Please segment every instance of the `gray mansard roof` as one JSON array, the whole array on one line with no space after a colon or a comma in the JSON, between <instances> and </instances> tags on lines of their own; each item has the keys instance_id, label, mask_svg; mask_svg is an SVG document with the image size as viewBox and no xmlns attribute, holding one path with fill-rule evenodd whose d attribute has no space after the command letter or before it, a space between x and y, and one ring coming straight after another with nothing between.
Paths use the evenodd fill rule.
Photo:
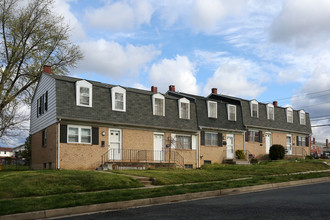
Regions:
<instances>
[{"instance_id":1,"label":"gray mansard roof","mask_svg":"<svg viewBox=\"0 0 330 220\"><path fill-rule=\"evenodd\" d=\"M168 94L179 97L182 96L196 100L197 110L198 124L199 128L207 129L232 130L242 131L245 130L243 124L242 114L241 109L240 102L234 99L221 99L219 95L212 94L208 97L199 96L182 93L168 92ZM209 118L208 116L207 101L212 101L217 102L217 118ZM231 104L236 105L236 121L229 121L228 118L227 108L227 104Z\"/></svg>"},{"instance_id":2,"label":"gray mansard roof","mask_svg":"<svg viewBox=\"0 0 330 220\"><path fill-rule=\"evenodd\" d=\"M113 123L113 124L170 129L176 130L195 131L199 129L218 129L243 131L243 130L256 128L274 130L280 130L299 133L312 134L309 115L310 114L306 113L306 125L300 125L299 120L299 111L293 110L293 123L287 123L286 114L286 109L278 106L274 106L275 116L275 120L271 120L267 119L267 115L266 104L258 102L259 112L259 117L255 118L251 117L250 106L250 101L234 97L217 94L211 94L207 97L169 91L164 95L165 99L165 116L157 116L153 115L152 106L152 98L153 92L149 91L125 87L121 87L126 89L126 112L113 111L111 105L111 93L110 89L116 86L88 80L93 86L93 90L92 107L84 107L76 105L75 83L81 79L63 76L49 75L56 80L56 114L57 118L88 121L102 122L106 124ZM179 118L178 101L182 96L190 100L190 120L182 119ZM208 118L207 100L217 102L217 119ZM231 104L236 105L237 117L236 121L228 121L227 104Z\"/></svg>"},{"instance_id":3,"label":"gray mansard roof","mask_svg":"<svg viewBox=\"0 0 330 220\"><path fill-rule=\"evenodd\" d=\"M57 118L99 122L133 126L150 127L154 127L162 129L167 129L191 131L197 131L197 125L195 105L193 102L190 102L190 120L179 118L178 107L178 98L170 96L164 95L165 99L165 117L153 115L152 104L152 98L153 92L149 91L131 88L123 87L122 88L126 89L126 112L113 111L112 108L111 97L111 93L110 89L116 85L107 84L86 80L93 85L92 100L92 107L84 107L76 105L76 97L75 82L81 80L81 79L63 76L50 75L57 80L56 81Z\"/></svg>"},{"instance_id":4,"label":"gray mansard roof","mask_svg":"<svg viewBox=\"0 0 330 220\"><path fill-rule=\"evenodd\" d=\"M306 118L306 125L301 125L299 118L299 111L293 109L293 123L287 123L286 108L281 107L277 106L274 106L274 119L276 120L271 120L267 119L267 104L262 103L258 102L259 114L259 118L251 117L250 101L241 99L241 104L243 111L243 117L244 125L248 127L259 127L273 129L284 130L288 131L305 133L312 134L309 114L307 113L305 114Z\"/></svg>"}]
</instances>

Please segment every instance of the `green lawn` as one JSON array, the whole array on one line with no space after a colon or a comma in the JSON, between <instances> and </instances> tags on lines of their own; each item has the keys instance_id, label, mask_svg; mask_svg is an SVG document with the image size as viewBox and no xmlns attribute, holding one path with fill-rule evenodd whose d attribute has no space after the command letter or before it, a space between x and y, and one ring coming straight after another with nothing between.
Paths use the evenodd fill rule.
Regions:
<instances>
[{"instance_id":1,"label":"green lawn","mask_svg":"<svg viewBox=\"0 0 330 220\"><path fill-rule=\"evenodd\" d=\"M58 194L80 192L84 192L104 190L138 187L144 186L141 183L134 179L124 176L120 176L109 173L102 173L94 171L71 171L65 170L61 171L51 170L44 170L40 171L0 171L0 199L34 196L41 196Z\"/></svg>"},{"instance_id":2,"label":"green lawn","mask_svg":"<svg viewBox=\"0 0 330 220\"><path fill-rule=\"evenodd\" d=\"M163 196L174 195L197 192L216 190L264 184L269 183L283 182L297 180L330 176L330 172L326 172L324 173L318 173L298 175L274 176L271 177L263 176L254 177L248 180L232 181L223 182L205 183L190 185L183 184L178 186L166 186L159 188L146 188L130 190L126 189L122 189L100 192L95 192L84 194L71 193L59 195L55 195L44 197L19 198L10 200L6 199L0 200L0 215L40 210L60 208L94 204L110 202L123 201L138 199L158 197Z\"/></svg>"},{"instance_id":3,"label":"green lawn","mask_svg":"<svg viewBox=\"0 0 330 220\"><path fill-rule=\"evenodd\" d=\"M119 175L109 172L83 171L69 171L65 170L61 171L52 170L32 171L0 171L0 215L32 211L76 206L119 201L147 198L195 192L215 190L277 182L283 182L293 180L330 176L330 172L277 176L270 176L273 174L285 174L315 170L325 170L330 168L329 166L312 160L292 160L290 161L264 162L257 165L246 166L242 165L228 165L212 164L196 170L187 170L177 169L137 170L113 171L115 172L135 175L140 176L145 176L156 179L156 184L165 186L158 188L149 188L129 189L143 186L138 181L129 177ZM241 180L232 180L243 177L250 177L249 179ZM181 184L177 186L166 186L170 184ZM191 185L184 183L198 183Z\"/></svg>"},{"instance_id":4,"label":"green lawn","mask_svg":"<svg viewBox=\"0 0 330 220\"><path fill-rule=\"evenodd\" d=\"M291 173L315 170L321 170L330 169L330 167L317 161L309 160L292 160L288 161L284 160L282 161L269 161L254 165L237 165L215 164L203 166L203 168L190 170L174 169L169 170L167 169L145 170L129 170L111 171L113 172L154 178L155 180L154 184L159 185L164 185L190 183L216 181L220 181L239 178L277 174L287 174Z\"/></svg>"}]
</instances>

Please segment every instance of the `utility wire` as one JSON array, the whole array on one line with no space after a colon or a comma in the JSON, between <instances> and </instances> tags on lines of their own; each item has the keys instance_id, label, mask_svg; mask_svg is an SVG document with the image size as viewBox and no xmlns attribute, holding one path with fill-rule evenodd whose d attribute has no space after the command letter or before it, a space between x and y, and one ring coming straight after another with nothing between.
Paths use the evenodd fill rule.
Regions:
<instances>
[{"instance_id":1,"label":"utility wire","mask_svg":"<svg viewBox=\"0 0 330 220\"><path fill-rule=\"evenodd\" d=\"M302 94L298 95L294 95L290 97L282 98L276 100L278 101L290 99L294 97L297 97L305 95L317 94L330 91L330 89L326 89L328 90L324 90L316 92ZM265 103L269 102L273 102L271 101L268 101ZM321 97L319 96L314 96L317 97ZM329 95L328 93L327 95Z\"/></svg>"},{"instance_id":2,"label":"utility wire","mask_svg":"<svg viewBox=\"0 0 330 220\"><path fill-rule=\"evenodd\" d=\"M321 127L330 126L330 124L323 124L321 125L314 125L310 127Z\"/></svg>"},{"instance_id":3,"label":"utility wire","mask_svg":"<svg viewBox=\"0 0 330 220\"><path fill-rule=\"evenodd\" d=\"M295 107L295 109L300 109L309 107L322 105L327 104L329 104L330 102L324 102L326 103L322 103L311 105L305 106Z\"/></svg>"},{"instance_id":4,"label":"utility wire","mask_svg":"<svg viewBox=\"0 0 330 220\"><path fill-rule=\"evenodd\" d=\"M309 121L317 121L326 120L330 119L330 117L326 117L328 118L322 118L324 119L320 118L322 119L312 119Z\"/></svg>"},{"instance_id":5,"label":"utility wire","mask_svg":"<svg viewBox=\"0 0 330 220\"><path fill-rule=\"evenodd\" d=\"M330 115L325 115L323 116L318 116L310 117L311 119L320 118L329 117Z\"/></svg>"}]
</instances>

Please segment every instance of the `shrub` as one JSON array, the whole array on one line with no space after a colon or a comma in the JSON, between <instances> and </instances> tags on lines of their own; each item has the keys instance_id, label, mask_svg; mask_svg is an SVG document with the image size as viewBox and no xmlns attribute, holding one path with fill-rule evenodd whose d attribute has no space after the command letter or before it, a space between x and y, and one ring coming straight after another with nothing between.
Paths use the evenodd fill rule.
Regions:
<instances>
[{"instance_id":1,"label":"shrub","mask_svg":"<svg viewBox=\"0 0 330 220\"><path fill-rule=\"evenodd\" d=\"M250 160L250 163L253 164L258 164L258 159L254 158Z\"/></svg>"},{"instance_id":2,"label":"shrub","mask_svg":"<svg viewBox=\"0 0 330 220\"><path fill-rule=\"evenodd\" d=\"M314 158L310 155L308 155L304 158L307 160L312 160Z\"/></svg>"},{"instance_id":3,"label":"shrub","mask_svg":"<svg viewBox=\"0 0 330 220\"><path fill-rule=\"evenodd\" d=\"M283 146L281 145L272 145L269 152L269 156L271 160L274 160L283 159L285 154L285 150Z\"/></svg>"},{"instance_id":4,"label":"shrub","mask_svg":"<svg viewBox=\"0 0 330 220\"><path fill-rule=\"evenodd\" d=\"M237 159L246 159L246 157L243 150L236 150L235 154L236 154Z\"/></svg>"}]
</instances>

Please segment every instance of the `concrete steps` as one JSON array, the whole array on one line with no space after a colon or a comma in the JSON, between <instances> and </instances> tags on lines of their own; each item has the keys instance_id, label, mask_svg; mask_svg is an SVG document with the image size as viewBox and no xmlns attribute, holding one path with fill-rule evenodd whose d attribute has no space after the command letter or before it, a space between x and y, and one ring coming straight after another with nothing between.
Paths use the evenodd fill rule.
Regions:
<instances>
[{"instance_id":1,"label":"concrete steps","mask_svg":"<svg viewBox=\"0 0 330 220\"><path fill-rule=\"evenodd\" d=\"M223 162L225 164L231 164L246 165L250 165L250 162L248 160L244 160L234 159L225 158Z\"/></svg>"}]
</instances>

